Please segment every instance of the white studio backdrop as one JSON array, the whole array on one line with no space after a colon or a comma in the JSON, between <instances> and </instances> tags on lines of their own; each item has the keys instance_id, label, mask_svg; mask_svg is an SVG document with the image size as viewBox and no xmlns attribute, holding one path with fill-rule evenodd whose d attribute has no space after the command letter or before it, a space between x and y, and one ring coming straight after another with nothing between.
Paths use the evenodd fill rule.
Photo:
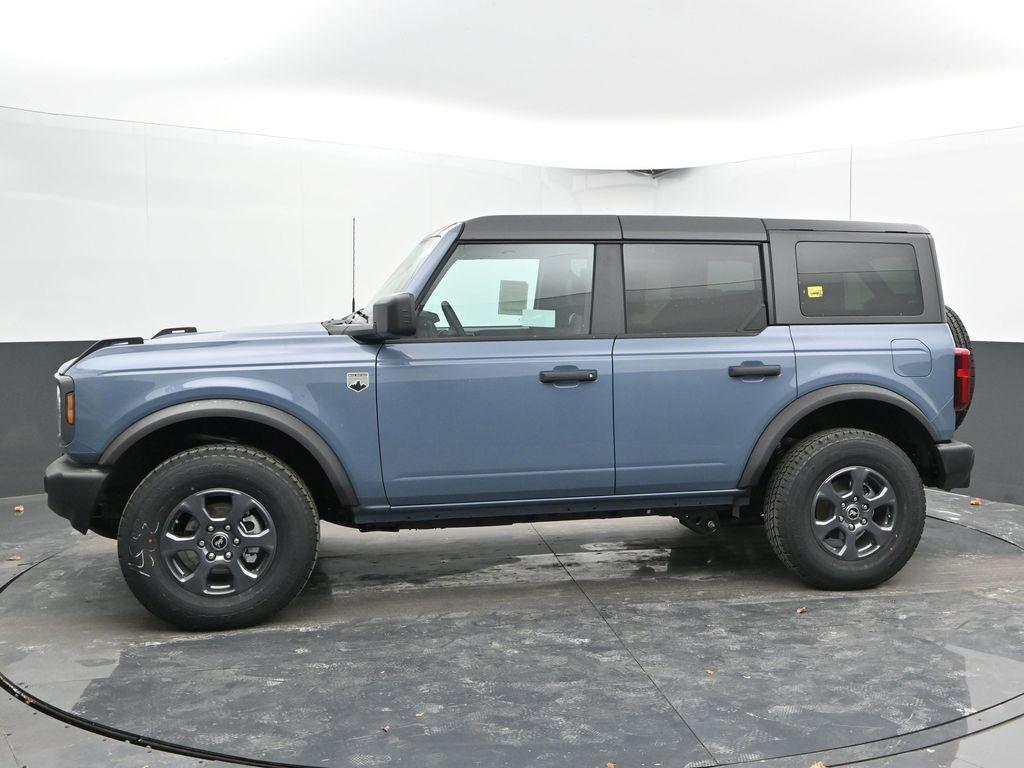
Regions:
<instances>
[{"instance_id":1,"label":"white studio backdrop","mask_svg":"<svg viewBox=\"0 0 1024 768\"><path fill-rule=\"evenodd\" d=\"M0 104L38 111L289 137L565 168L646 168L685 167L1024 124L1024 100L1012 96L1024 90L1023 4L1009 0L776 0L760 3L743 0L518 0L512 3L471 0L298 0L174 0L34 0L0 7Z\"/></svg>"},{"instance_id":2,"label":"white studio backdrop","mask_svg":"<svg viewBox=\"0 0 1024 768\"><path fill-rule=\"evenodd\" d=\"M194 325L202 329L322 319L347 313L352 299L352 217L356 218L356 300L364 302L422 235L458 219L496 212L574 211L593 206L614 210L633 187L653 201L649 180L622 172L587 174L502 163L202 130L157 127L135 123L67 117L0 109L0 265L6 289L0 307L0 341L83 339L152 333L164 326Z\"/></svg>"},{"instance_id":3,"label":"white studio backdrop","mask_svg":"<svg viewBox=\"0 0 1024 768\"><path fill-rule=\"evenodd\" d=\"M795 155L683 170L655 179L622 171L568 170L307 141L0 109L0 274L6 289L0 307L0 341L44 341L149 334L170 325L195 325L202 329L321 319L346 313L352 300L352 217L356 217L356 301L364 302L393 267L424 234L452 221L490 213L643 213L764 216L905 221L927 225L936 236L947 301L963 314L974 338L995 341L1024 340L1016 287L1024 277L1012 230L1024 211L1024 128Z\"/></svg>"}]
</instances>

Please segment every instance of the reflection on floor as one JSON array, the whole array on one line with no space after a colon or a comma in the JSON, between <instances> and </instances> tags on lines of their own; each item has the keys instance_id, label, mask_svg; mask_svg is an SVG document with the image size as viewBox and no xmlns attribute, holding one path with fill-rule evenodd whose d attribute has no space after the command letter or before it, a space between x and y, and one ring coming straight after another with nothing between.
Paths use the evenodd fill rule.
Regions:
<instances>
[{"instance_id":1,"label":"reflection on floor","mask_svg":"<svg viewBox=\"0 0 1024 768\"><path fill-rule=\"evenodd\" d=\"M18 576L0 596L0 672L27 694L88 721L207 753L294 765L340 766L723 765L760 760L772 766L838 765L860 760L879 767L1009 766L1024 740L1019 718L1024 707L1024 509L1001 503L970 507L963 496L929 493L929 522L918 553L900 575L881 588L853 594L809 591L778 564L758 529L727 530L709 538L695 535L667 517L370 534L325 526L320 561L310 585L294 605L267 626L224 634L183 634L158 623L133 601L118 572L112 541L74 534L36 498L0 501L0 584ZM137 765L142 747L101 738L5 699L0 714L13 765ZM194 758L151 751L143 762L152 766L197 766ZM0 742L0 768L7 768L5 746Z\"/></svg>"}]
</instances>

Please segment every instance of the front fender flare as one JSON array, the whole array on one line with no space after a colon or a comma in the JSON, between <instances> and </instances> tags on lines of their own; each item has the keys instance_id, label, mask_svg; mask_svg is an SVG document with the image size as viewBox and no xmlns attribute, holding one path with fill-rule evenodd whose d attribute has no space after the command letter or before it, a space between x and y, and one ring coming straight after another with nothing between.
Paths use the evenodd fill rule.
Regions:
<instances>
[{"instance_id":1,"label":"front fender flare","mask_svg":"<svg viewBox=\"0 0 1024 768\"><path fill-rule=\"evenodd\" d=\"M257 422L276 429L293 439L305 448L322 468L342 504L354 508L359 504L351 482L340 460L320 434L296 417L277 408L249 401L230 399L205 399L170 406L152 413L135 422L112 440L99 459L99 466L113 466L130 447L146 436L168 425L199 418L231 418Z\"/></svg>"},{"instance_id":2,"label":"front fender flare","mask_svg":"<svg viewBox=\"0 0 1024 768\"><path fill-rule=\"evenodd\" d=\"M738 488L751 488L760 481L779 443L789 430L808 414L832 403L851 400L874 400L896 406L911 416L927 431L933 442L939 442L941 438L933 425L920 408L904 396L882 387L864 384L840 384L817 389L799 397L780 411L764 430L752 449L738 484Z\"/></svg>"}]
</instances>

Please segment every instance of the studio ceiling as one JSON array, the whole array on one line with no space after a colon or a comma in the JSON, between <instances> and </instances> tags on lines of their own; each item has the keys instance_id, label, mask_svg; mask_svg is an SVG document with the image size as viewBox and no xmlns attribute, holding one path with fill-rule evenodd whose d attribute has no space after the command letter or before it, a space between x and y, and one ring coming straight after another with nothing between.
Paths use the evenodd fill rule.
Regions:
<instances>
[{"instance_id":1,"label":"studio ceiling","mask_svg":"<svg viewBox=\"0 0 1024 768\"><path fill-rule=\"evenodd\" d=\"M683 167L1024 124L1024 9L1019 3L980 1L962 3L915 0L646 0L507 0L328 0L309 2L215 0L55 2L7 3L0 12L0 105L47 112L246 132L564 167L613 168Z\"/></svg>"}]
</instances>

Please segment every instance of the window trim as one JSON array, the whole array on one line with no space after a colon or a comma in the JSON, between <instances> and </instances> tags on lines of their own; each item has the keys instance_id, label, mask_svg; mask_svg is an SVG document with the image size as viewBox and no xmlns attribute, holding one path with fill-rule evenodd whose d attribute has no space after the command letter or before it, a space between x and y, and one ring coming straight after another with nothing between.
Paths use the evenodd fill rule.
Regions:
<instances>
[{"instance_id":1,"label":"window trim","mask_svg":"<svg viewBox=\"0 0 1024 768\"><path fill-rule=\"evenodd\" d=\"M619 334L619 338L681 338L756 337L763 333L766 329L774 324L774 297L769 278L770 268L767 243L735 240L625 240L620 245L706 245L713 246L722 245L753 246L757 249L766 319L766 326L756 331L709 332L687 333L676 331L645 333L628 333L625 316L626 296L624 269L625 249L621 248L623 324L623 332Z\"/></svg>"}]
</instances>

